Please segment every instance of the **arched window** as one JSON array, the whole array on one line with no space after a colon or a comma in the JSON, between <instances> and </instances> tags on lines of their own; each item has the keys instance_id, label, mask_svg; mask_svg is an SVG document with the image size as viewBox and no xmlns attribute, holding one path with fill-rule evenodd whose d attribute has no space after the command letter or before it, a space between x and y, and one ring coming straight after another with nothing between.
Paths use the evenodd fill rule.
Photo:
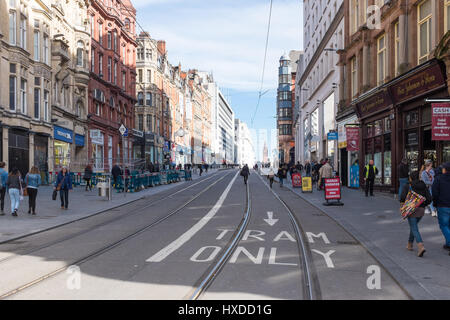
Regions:
<instances>
[{"instance_id":1,"label":"arched window","mask_svg":"<svg viewBox=\"0 0 450 320\"><path fill-rule=\"evenodd\" d=\"M129 30L130 28L130 22L129 18L125 18L124 23L126 29Z\"/></svg>"},{"instance_id":2,"label":"arched window","mask_svg":"<svg viewBox=\"0 0 450 320\"><path fill-rule=\"evenodd\" d=\"M84 61L83 53L84 45L82 41L78 41L77 44L77 66L83 67L84 65Z\"/></svg>"}]
</instances>

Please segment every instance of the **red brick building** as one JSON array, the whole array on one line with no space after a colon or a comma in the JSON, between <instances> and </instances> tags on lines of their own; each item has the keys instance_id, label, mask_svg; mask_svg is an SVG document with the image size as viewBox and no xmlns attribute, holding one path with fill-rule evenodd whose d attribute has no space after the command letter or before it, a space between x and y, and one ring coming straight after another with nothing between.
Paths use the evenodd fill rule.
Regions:
<instances>
[{"instance_id":1,"label":"red brick building","mask_svg":"<svg viewBox=\"0 0 450 320\"><path fill-rule=\"evenodd\" d=\"M136 80L136 34L135 29L136 11L129 0L92 0L88 11L91 28L90 74L89 91L89 103L88 124L89 128L88 147L89 158L95 172L109 172L115 163L130 165L132 150L132 129L134 125L134 106L136 102L135 86ZM128 137L123 140L119 130L122 123L129 131Z\"/></svg>"}]
</instances>

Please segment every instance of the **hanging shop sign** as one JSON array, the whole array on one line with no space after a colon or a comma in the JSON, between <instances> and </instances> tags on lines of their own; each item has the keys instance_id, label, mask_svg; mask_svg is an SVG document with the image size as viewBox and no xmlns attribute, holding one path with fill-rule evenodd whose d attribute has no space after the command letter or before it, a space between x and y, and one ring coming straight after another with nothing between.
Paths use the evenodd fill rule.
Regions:
<instances>
[{"instance_id":1,"label":"hanging shop sign","mask_svg":"<svg viewBox=\"0 0 450 320\"><path fill-rule=\"evenodd\" d=\"M360 132L359 127L353 127L347 126L349 127L346 127L347 147L347 151L353 152L358 151L359 151L359 136Z\"/></svg>"},{"instance_id":2,"label":"hanging shop sign","mask_svg":"<svg viewBox=\"0 0 450 320\"><path fill-rule=\"evenodd\" d=\"M336 140L337 142L338 138L338 132L329 132L327 135L327 140Z\"/></svg>"},{"instance_id":3,"label":"hanging shop sign","mask_svg":"<svg viewBox=\"0 0 450 320\"><path fill-rule=\"evenodd\" d=\"M450 141L450 103L437 103L432 105L432 141Z\"/></svg>"}]
</instances>

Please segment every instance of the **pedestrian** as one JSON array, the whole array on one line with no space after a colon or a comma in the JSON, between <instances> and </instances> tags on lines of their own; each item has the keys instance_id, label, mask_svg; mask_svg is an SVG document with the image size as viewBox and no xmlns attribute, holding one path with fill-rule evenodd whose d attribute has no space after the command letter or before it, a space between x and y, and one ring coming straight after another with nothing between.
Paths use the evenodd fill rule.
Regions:
<instances>
[{"instance_id":1,"label":"pedestrian","mask_svg":"<svg viewBox=\"0 0 450 320\"><path fill-rule=\"evenodd\" d=\"M285 169L284 169L282 165L280 165L280 166L277 173L277 177L279 178L280 186L281 187L283 187L283 179L285 179L286 175L287 174Z\"/></svg>"},{"instance_id":2,"label":"pedestrian","mask_svg":"<svg viewBox=\"0 0 450 320\"><path fill-rule=\"evenodd\" d=\"M86 189L84 190L88 191L88 187L90 191L92 190L92 186L91 181L93 173L92 167L89 165L88 164L85 168L84 173L84 179L86 182Z\"/></svg>"},{"instance_id":3,"label":"pedestrian","mask_svg":"<svg viewBox=\"0 0 450 320\"><path fill-rule=\"evenodd\" d=\"M6 170L4 169L6 164L4 163L6 162L0 162L0 216L4 216L5 215L4 210L5 196L7 188L6 187L6 183L8 179L8 174Z\"/></svg>"},{"instance_id":4,"label":"pedestrian","mask_svg":"<svg viewBox=\"0 0 450 320\"><path fill-rule=\"evenodd\" d=\"M17 217L17 212L20 204L21 198L22 196L23 198L23 184L19 170L17 168L13 168L9 175L7 180L6 183L8 190L11 202L11 206L12 216Z\"/></svg>"},{"instance_id":5,"label":"pedestrian","mask_svg":"<svg viewBox=\"0 0 450 320\"><path fill-rule=\"evenodd\" d=\"M325 159L324 162L319 171L319 182L320 184L318 190L320 190L324 188L324 185L325 179L334 177L333 176L333 169L329 163L329 159Z\"/></svg>"},{"instance_id":6,"label":"pedestrian","mask_svg":"<svg viewBox=\"0 0 450 320\"><path fill-rule=\"evenodd\" d=\"M437 208L439 225L445 239L444 249L450 251L450 185L450 163L448 162L443 165L442 174L436 177L432 186L432 191L433 205Z\"/></svg>"},{"instance_id":7,"label":"pedestrian","mask_svg":"<svg viewBox=\"0 0 450 320\"><path fill-rule=\"evenodd\" d=\"M400 199L401 192L402 190L404 185L408 183L409 173L409 167L408 162L406 158L403 158L398 168L399 184L399 188L398 195Z\"/></svg>"},{"instance_id":8,"label":"pedestrian","mask_svg":"<svg viewBox=\"0 0 450 320\"><path fill-rule=\"evenodd\" d=\"M64 166L58 174L56 181L54 185L54 190L58 191L60 192L61 208L62 209L68 210L69 192L69 191L73 189L72 184L72 180L69 172L68 171L67 167Z\"/></svg>"},{"instance_id":9,"label":"pedestrian","mask_svg":"<svg viewBox=\"0 0 450 320\"><path fill-rule=\"evenodd\" d=\"M365 194L367 198L370 190L370 196L374 196L373 191L374 185L374 181L377 174L378 176L378 170L374 164L374 160L370 160L368 165L365 166L363 176L364 174L365 182Z\"/></svg>"},{"instance_id":10,"label":"pedestrian","mask_svg":"<svg viewBox=\"0 0 450 320\"><path fill-rule=\"evenodd\" d=\"M431 203L432 199L431 195L425 183L419 180L419 171L413 171L410 176L409 183L405 184L403 188L399 199L401 204L405 202L408 194L411 190L417 193L422 196L426 199L408 218L408 222L410 227L410 233L408 242L407 246L407 250L412 251L413 247L414 240L416 241L418 248L418 257L422 257L426 251L424 245L421 235L419 231L418 225L425 213L425 207Z\"/></svg>"},{"instance_id":11,"label":"pedestrian","mask_svg":"<svg viewBox=\"0 0 450 320\"><path fill-rule=\"evenodd\" d=\"M203 166L202 165L198 165L199 171L199 175L202 176L203 170Z\"/></svg>"},{"instance_id":12,"label":"pedestrian","mask_svg":"<svg viewBox=\"0 0 450 320\"><path fill-rule=\"evenodd\" d=\"M25 180L29 201L29 207L28 214L36 215L36 200L38 192L38 189L41 184L41 176L37 167L33 166L28 174L26 175Z\"/></svg>"},{"instance_id":13,"label":"pedestrian","mask_svg":"<svg viewBox=\"0 0 450 320\"><path fill-rule=\"evenodd\" d=\"M268 173L268 177L270 184L270 185L271 190L273 185L275 173L272 167L270 167Z\"/></svg>"},{"instance_id":14,"label":"pedestrian","mask_svg":"<svg viewBox=\"0 0 450 320\"><path fill-rule=\"evenodd\" d=\"M305 168L305 175L306 177L310 177L311 175L311 165L309 161L306 161L304 168Z\"/></svg>"},{"instance_id":15,"label":"pedestrian","mask_svg":"<svg viewBox=\"0 0 450 320\"><path fill-rule=\"evenodd\" d=\"M424 169L422 171L420 177L423 182L424 182L431 194L432 194L432 187L435 177L435 173L433 169L433 163L431 160L427 160L425 163ZM431 212L432 216L437 217L437 211L431 203L430 202L429 209Z\"/></svg>"},{"instance_id":16,"label":"pedestrian","mask_svg":"<svg viewBox=\"0 0 450 320\"><path fill-rule=\"evenodd\" d=\"M249 168L247 164L245 164L243 168L242 167L240 175L243 176L244 180L244 183L247 184L248 178L250 174Z\"/></svg>"},{"instance_id":17,"label":"pedestrian","mask_svg":"<svg viewBox=\"0 0 450 320\"><path fill-rule=\"evenodd\" d=\"M113 177L114 187L117 187L118 181L118 177L122 175L122 171L119 165L117 164L115 164L112 169L111 172L111 173Z\"/></svg>"}]
</instances>

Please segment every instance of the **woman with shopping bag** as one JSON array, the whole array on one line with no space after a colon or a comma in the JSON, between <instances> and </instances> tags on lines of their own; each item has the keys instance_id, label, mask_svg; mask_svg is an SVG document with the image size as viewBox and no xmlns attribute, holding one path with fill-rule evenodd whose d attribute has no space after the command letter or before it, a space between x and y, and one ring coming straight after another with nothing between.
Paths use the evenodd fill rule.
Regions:
<instances>
[{"instance_id":1,"label":"woman with shopping bag","mask_svg":"<svg viewBox=\"0 0 450 320\"><path fill-rule=\"evenodd\" d=\"M24 191L26 190L29 198L29 207L28 214L36 215L36 202L38 191L38 189L41 184L41 177L38 168L35 166L33 166L30 171L25 177L26 187Z\"/></svg>"}]
</instances>

